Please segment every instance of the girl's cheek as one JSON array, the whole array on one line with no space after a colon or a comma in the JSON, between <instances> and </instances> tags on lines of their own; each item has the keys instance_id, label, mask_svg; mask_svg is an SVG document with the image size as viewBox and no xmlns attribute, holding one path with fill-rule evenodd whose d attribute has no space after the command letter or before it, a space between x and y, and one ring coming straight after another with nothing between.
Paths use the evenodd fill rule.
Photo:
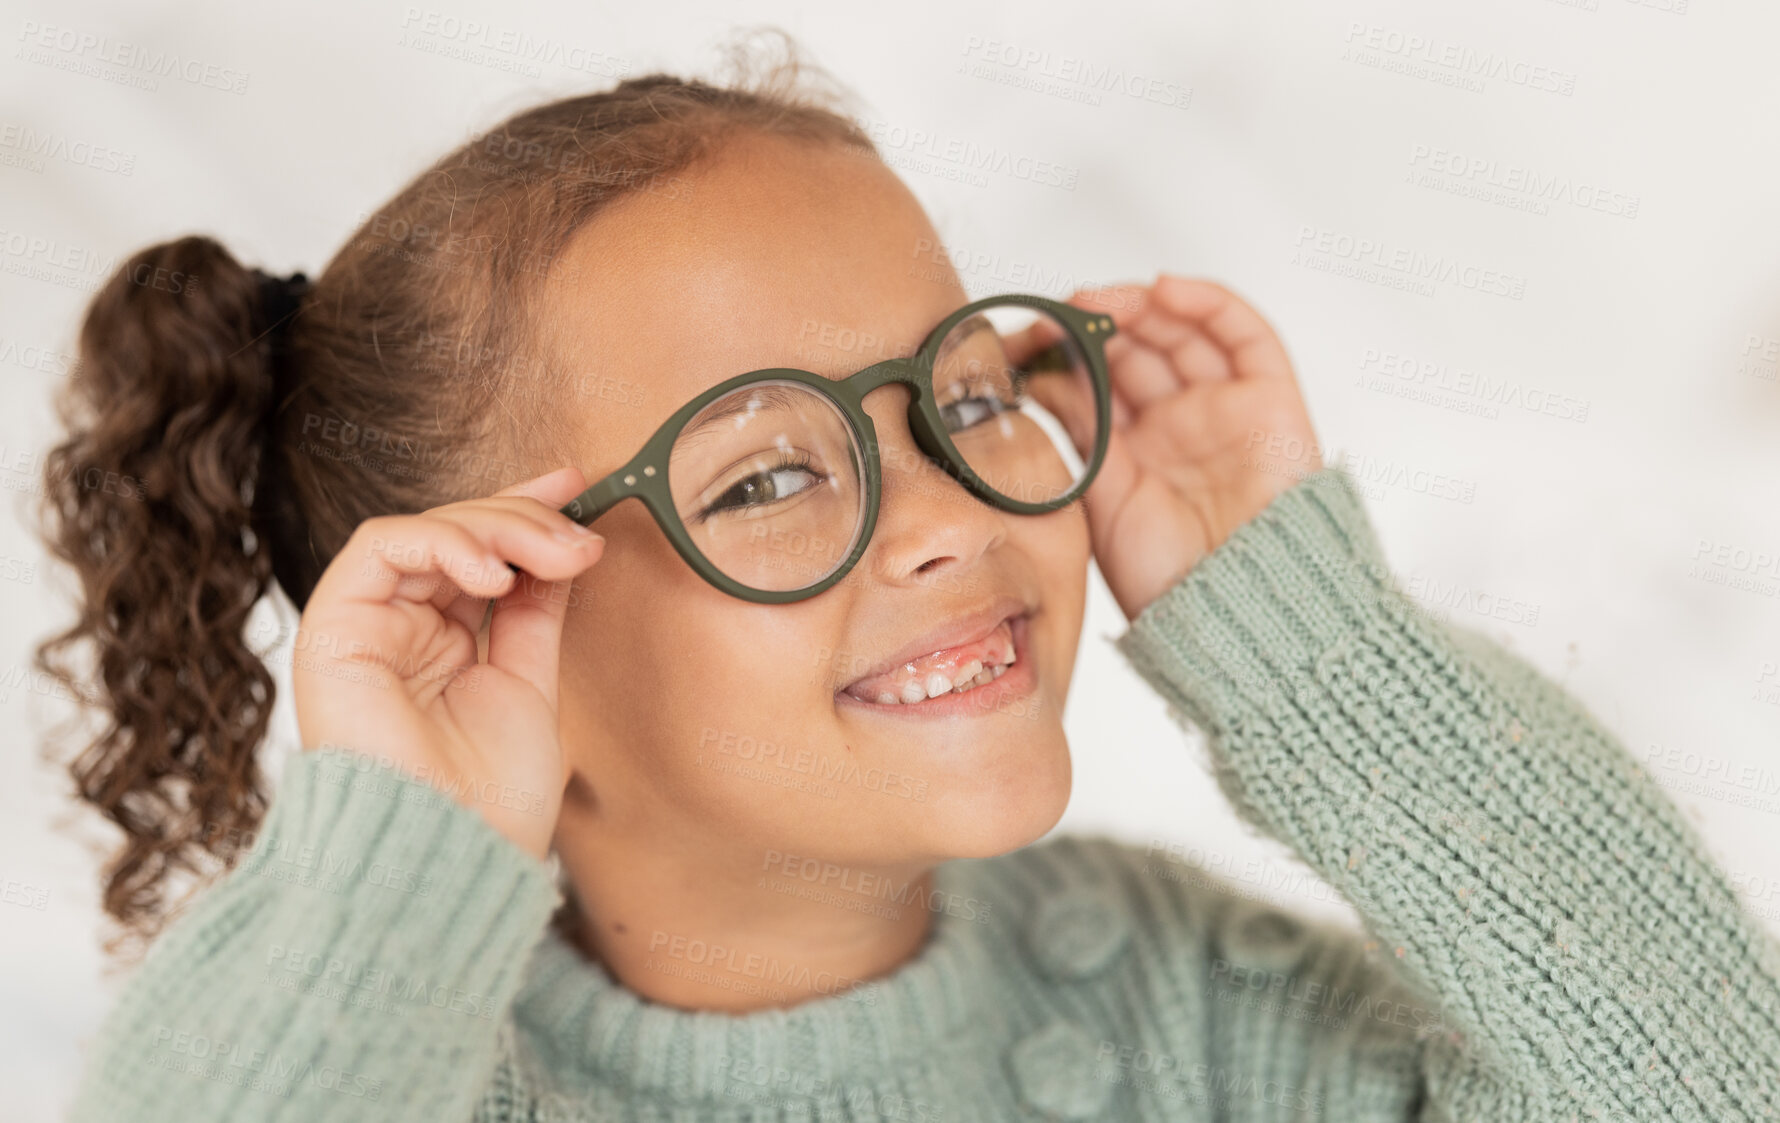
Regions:
<instances>
[{"instance_id":1,"label":"girl's cheek","mask_svg":"<svg viewBox=\"0 0 1780 1123\"><path fill-rule=\"evenodd\" d=\"M1031 526L1029 531L1017 525L1010 535L1021 530L1033 541L1034 556L1045 569L1044 579L1051 582L1072 582L1085 579L1087 566L1091 552L1091 543L1083 503L1079 503L1045 516L1021 520Z\"/></svg>"}]
</instances>

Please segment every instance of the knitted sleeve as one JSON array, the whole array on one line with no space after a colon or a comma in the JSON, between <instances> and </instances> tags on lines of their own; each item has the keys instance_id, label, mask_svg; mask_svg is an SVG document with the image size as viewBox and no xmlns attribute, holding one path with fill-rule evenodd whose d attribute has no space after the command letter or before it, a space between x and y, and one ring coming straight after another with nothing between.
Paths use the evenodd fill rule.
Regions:
<instances>
[{"instance_id":1,"label":"knitted sleeve","mask_svg":"<svg viewBox=\"0 0 1780 1123\"><path fill-rule=\"evenodd\" d=\"M1325 1054L1369 1041L1370 1054L1348 1060L1396 1071L1414 1086L1407 1118L1450 1120L1696 1120L1717 1123L1780 1117L1780 957L1677 811L1605 727L1554 683L1480 633L1431 618L1394 585L1351 478L1333 466L1295 483L1142 613L1117 645L1178 715L1207 731L1219 784L1242 817L1283 841L1357 908L1388 972L1409 987L1405 1007L1438 1013L1360 1035L1299 1028L1305 1069L1326 1074L1342 1062ZM1400 1036L1403 1049L1381 1046L1379 1032Z\"/></svg>"},{"instance_id":2,"label":"knitted sleeve","mask_svg":"<svg viewBox=\"0 0 1780 1123\"><path fill-rule=\"evenodd\" d=\"M476 812L403 772L354 754L310 750L292 755L261 830L239 865L201 895L154 943L91 1045L71 1120L203 1123L211 1121L409 1120L427 1123L468 1119L499 1058L498 1031L517 992L524 963L560 897L548 868L501 837Z\"/></svg>"}]
</instances>

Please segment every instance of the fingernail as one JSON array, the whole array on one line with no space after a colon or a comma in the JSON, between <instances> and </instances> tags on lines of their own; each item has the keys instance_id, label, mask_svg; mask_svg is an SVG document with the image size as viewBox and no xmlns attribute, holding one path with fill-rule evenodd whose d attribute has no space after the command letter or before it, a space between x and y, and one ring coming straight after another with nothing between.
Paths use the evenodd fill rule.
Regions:
<instances>
[{"instance_id":1,"label":"fingernail","mask_svg":"<svg viewBox=\"0 0 1780 1123\"><path fill-rule=\"evenodd\" d=\"M579 533L570 533L558 530L552 532L554 539L561 543L581 547L591 546L594 537L592 532L585 528L577 527Z\"/></svg>"}]
</instances>

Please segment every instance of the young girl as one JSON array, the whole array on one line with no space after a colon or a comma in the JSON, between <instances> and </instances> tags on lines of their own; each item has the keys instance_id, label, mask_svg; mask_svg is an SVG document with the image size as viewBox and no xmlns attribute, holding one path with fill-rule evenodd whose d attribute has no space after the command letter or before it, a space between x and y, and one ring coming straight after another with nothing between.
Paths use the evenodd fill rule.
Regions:
<instances>
[{"instance_id":1,"label":"young girl","mask_svg":"<svg viewBox=\"0 0 1780 1123\"><path fill-rule=\"evenodd\" d=\"M1183 277L971 311L925 213L849 117L791 83L723 88L654 74L527 111L444 157L369 218L311 284L250 271L210 238L184 236L135 255L92 304L52 480L52 544L84 581L80 620L42 652L89 644L111 721L72 766L81 794L123 828L128 844L105 875L107 911L146 935L166 910L168 878L233 865L159 937L91 1050L76 1120L1544 1120L1756 1120L1780 1114L1780 1000L1774 951L1675 810L1585 708L1487 638L1425 617L1394 585L1350 478L1322 461L1287 355L1262 316L1218 284ZM1220 785L1248 820L1286 842L1361 911L1367 938L1302 922L1109 839L1041 838L1064 811L1071 769L1060 716L1079 643L1090 555L1132 624L1118 646L1182 717L1209 731ZM245 626L273 581L302 610L290 664L300 742L269 805L257 761L273 683Z\"/></svg>"}]
</instances>

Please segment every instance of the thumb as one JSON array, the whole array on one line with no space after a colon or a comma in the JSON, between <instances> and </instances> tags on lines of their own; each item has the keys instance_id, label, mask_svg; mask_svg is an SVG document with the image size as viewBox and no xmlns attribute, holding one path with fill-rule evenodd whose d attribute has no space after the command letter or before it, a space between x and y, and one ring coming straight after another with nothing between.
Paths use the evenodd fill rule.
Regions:
<instances>
[{"instance_id":1,"label":"thumb","mask_svg":"<svg viewBox=\"0 0 1780 1123\"><path fill-rule=\"evenodd\" d=\"M563 625L568 607L577 594L573 580L550 581L522 571L517 574L513 588L494 603L489 626L487 661L491 666L526 681L536 688L553 712L557 709L559 661ZM591 566L604 554L603 538L589 552Z\"/></svg>"},{"instance_id":2,"label":"thumb","mask_svg":"<svg viewBox=\"0 0 1780 1123\"><path fill-rule=\"evenodd\" d=\"M489 624L487 661L491 666L532 684L554 713L558 705L560 641L566 613L577 592L572 579L549 581L514 567L516 578L513 588L494 603ZM501 490L496 495L531 497L556 510L586 488L585 474L578 467L567 466ZM588 552L588 567L603 557L604 538L596 538L594 547Z\"/></svg>"}]
</instances>

